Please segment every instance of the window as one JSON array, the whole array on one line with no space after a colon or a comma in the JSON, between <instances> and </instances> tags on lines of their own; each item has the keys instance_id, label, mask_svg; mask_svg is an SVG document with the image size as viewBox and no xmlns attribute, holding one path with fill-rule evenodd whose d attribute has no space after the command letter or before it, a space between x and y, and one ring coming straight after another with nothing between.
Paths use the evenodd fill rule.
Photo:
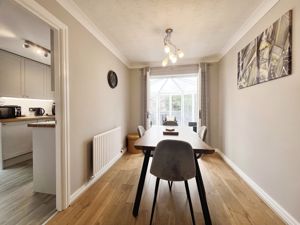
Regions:
<instances>
[{"instance_id":1,"label":"window","mask_svg":"<svg viewBox=\"0 0 300 225\"><path fill-rule=\"evenodd\" d=\"M186 76L154 76L150 78L150 99L149 108L151 123L154 125L161 125L166 116L174 116L176 119L179 125L188 125L189 122L197 122L197 111L198 107L197 102L197 84L198 80L196 75L188 75Z\"/></svg>"}]
</instances>

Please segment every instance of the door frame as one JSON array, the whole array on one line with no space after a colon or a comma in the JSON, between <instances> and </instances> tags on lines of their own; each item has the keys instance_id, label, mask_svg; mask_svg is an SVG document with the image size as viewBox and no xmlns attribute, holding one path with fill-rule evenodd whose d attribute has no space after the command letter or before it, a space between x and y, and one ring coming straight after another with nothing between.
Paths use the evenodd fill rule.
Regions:
<instances>
[{"instance_id":1,"label":"door frame","mask_svg":"<svg viewBox=\"0 0 300 225\"><path fill-rule=\"evenodd\" d=\"M14 0L14 1L51 26L54 32L54 75L55 83L56 129L56 202L56 209L60 211L68 207L70 203L70 146L69 111L69 83L68 38L68 27L47 10L35 1L33 0Z\"/></svg>"}]
</instances>

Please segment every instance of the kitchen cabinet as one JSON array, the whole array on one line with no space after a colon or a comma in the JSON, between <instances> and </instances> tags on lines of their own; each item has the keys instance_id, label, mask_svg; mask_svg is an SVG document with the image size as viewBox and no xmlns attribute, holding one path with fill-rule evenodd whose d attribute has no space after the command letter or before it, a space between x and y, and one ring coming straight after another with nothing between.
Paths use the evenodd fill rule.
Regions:
<instances>
[{"instance_id":1,"label":"kitchen cabinet","mask_svg":"<svg viewBox=\"0 0 300 225\"><path fill-rule=\"evenodd\" d=\"M8 166L30 159L33 156L30 154L33 150L32 135L32 128L27 126L30 123L42 122L49 121L53 121L55 118L43 117L45 118L37 117L38 118L33 118L29 120L14 122L0 122L0 170Z\"/></svg>"},{"instance_id":2,"label":"kitchen cabinet","mask_svg":"<svg viewBox=\"0 0 300 225\"><path fill-rule=\"evenodd\" d=\"M0 98L1 96L14 97L18 97L22 96L22 61L21 57L18 56L4 51L0 51Z\"/></svg>"},{"instance_id":3,"label":"kitchen cabinet","mask_svg":"<svg viewBox=\"0 0 300 225\"><path fill-rule=\"evenodd\" d=\"M52 84L51 71L50 66L16 55L2 50L0 50L0 97L18 97L22 98L45 99L54 99L54 93L51 89Z\"/></svg>"},{"instance_id":4,"label":"kitchen cabinet","mask_svg":"<svg viewBox=\"0 0 300 225\"><path fill-rule=\"evenodd\" d=\"M52 84L52 77L51 68L47 66L43 69L45 69L45 91L44 96L45 94L46 99L54 99L54 91L52 89L53 85Z\"/></svg>"},{"instance_id":5,"label":"kitchen cabinet","mask_svg":"<svg viewBox=\"0 0 300 225\"><path fill-rule=\"evenodd\" d=\"M28 122L14 122L10 123L2 123L1 135L2 145L2 160L6 160L9 159L32 152L32 129L28 127L27 126ZM32 122L37 122L37 120L33 120L35 121L29 121Z\"/></svg>"},{"instance_id":6,"label":"kitchen cabinet","mask_svg":"<svg viewBox=\"0 0 300 225\"><path fill-rule=\"evenodd\" d=\"M42 99L45 97L44 95L45 83L44 85L45 75L45 65L38 63L28 59L25 59L24 62L24 93L25 97Z\"/></svg>"},{"instance_id":7,"label":"kitchen cabinet","mask_svg":"<svg viewBox=\"0 0 300 225\"><path fill-rule=\"evenodd\" d=\"M51 194L56 194L56 178L55 180L56 174L56 156L55 152L56 148L55 143L55 125L53 122L53 126L45 127L45 124L49 126L49 123L36 123L32 129L33 149L33 188L34 192L37 192Z\"/></svg>"}]
</instances>

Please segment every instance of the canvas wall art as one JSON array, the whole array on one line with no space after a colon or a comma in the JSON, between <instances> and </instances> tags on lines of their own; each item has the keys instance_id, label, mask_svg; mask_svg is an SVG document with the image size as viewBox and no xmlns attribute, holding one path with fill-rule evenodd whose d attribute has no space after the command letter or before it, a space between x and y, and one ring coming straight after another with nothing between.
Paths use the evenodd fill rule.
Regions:
<instances>
[{"instance_id":1,"label":"canvas wall art","mask_svg":"<svg viewBox=\"0 0 300 225\"><path fill-rule=\"evenodd\" d=\"M238 53L238 77L237 81L239 89L251 86L286 76L291 74L292 68L292 10L290 10L261 34Z\"/></svg>"}]
</instances>

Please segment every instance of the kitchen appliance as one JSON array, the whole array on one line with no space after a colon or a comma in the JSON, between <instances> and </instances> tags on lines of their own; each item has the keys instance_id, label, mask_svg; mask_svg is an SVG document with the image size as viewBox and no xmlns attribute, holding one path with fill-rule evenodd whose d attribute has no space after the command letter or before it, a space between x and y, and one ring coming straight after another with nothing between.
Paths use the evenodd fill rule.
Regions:
<instances>
[{"instance_id":1,"label":"kitchen appliance","mask_svg":"<svg viewBox=\"0 0 300 225\"><path fill-rule=\"evenodd\" d=\"M42 108L36 107L38 108L29 108L29 111L34 112L35 116L43 116L45 112L46 111Z\"/></svg>"},{"instance_id":2,"label":"kitchen appliance","mask_svg":"<svg viewBox=\"0 0 300 225\"><path fill-rule=\"evenodd\" d=\"M0 118L2 119L11 118L20 117L21 115L21 107L16 105L3 105L5 106L0 106Z\"/></svg>"},{"instance_id":3,"label":"kitchen appliance","mask_svg":"<svg viewBox=\"0 0 300 225\"><path fill-rule=\"evenodd\" d=\"M52 106L52 115L55 115L55 103L53 103Z\"/></svg>"},{"instance_id":4,"label":"kitchen appliance","mask_svg":"<svg viewBox=\"0 0 300 225\"><path fill-rule=\"evenodd\" d=\"M46 111L42 108L36 108L35 112L35 116L43 116L45 112Z\"/></svg>"}]
</instances>

